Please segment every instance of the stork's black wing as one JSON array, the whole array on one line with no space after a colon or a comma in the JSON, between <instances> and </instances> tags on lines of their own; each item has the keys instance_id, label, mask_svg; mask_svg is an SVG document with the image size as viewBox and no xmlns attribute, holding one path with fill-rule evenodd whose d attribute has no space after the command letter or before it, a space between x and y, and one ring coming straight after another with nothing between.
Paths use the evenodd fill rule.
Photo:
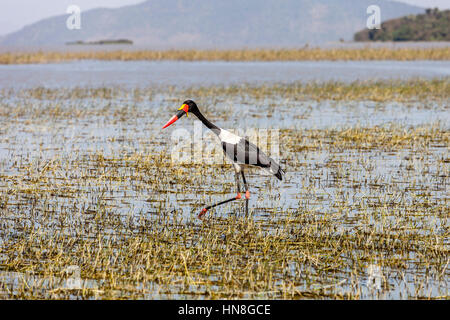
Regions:
<instances>
[{"instance_id":1,"label":"stork's black wing","mask_svg":"<svg viewBox=\"0 0 450 320\"><path fill-rule=\"evenodd\" d=\"M237 144L222 142L222 146L224 151L226 155L236 163L252 165L257 166L263 168L267 170L274 175L280 180L282 180L282 175L284 172L280 167L278 163L263 152L255 145L247 140L248 139L241 138Z\"/></svg>"}]
</instances>

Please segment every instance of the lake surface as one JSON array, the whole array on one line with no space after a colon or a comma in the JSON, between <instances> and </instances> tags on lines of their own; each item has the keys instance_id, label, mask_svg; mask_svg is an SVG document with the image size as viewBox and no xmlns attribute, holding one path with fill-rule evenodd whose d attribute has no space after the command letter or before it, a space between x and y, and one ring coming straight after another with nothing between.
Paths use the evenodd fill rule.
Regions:
<instances>
[{"instance_id":1,"label":"lake surface","mask_svg":"<svg viewBox=\"0 0 450 320\"><path fill-rule=\"evenodd\" d=\"M46 87L103 86L110 86L121 85L129 87L164 86L177 86L182 87L220 85L236 85L244 83L259 84L267 83L316 82L339 81L345 82L375 80L425 78L423 79L440 78L450 76L450 61L347 61L267 62L194 62L160 61L77 61L65 63L19 65L0 65L0 88L18 88L42 86Z\"/></svg>"}]
</instances>

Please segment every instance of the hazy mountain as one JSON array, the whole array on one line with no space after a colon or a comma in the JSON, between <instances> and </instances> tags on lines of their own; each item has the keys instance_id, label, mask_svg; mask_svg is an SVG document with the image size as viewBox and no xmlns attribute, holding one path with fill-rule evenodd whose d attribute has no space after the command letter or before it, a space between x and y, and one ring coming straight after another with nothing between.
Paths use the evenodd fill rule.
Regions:
<instances>
[{"instance_id":1,"label":"hazy mountain","mask_svg":"<svg viewBox=\"0 0 450 320\"><path fill-rule=\"evenodd\" d=\"M342 39L351 40L355 32L365 27L367 17L366 10L369 5L376 4L381 8L382 21L402 16L421 13L424 9L398 2L383 0L217 0L150 0L139 4L113 9L98 8L81 13L81 30L69 30L66 26L67 15L53 17L34 23L4 37L0 40L0 44L25 46L56 45L77 41L95 41L105 39L130 39L136 44L158 48L227 47L268 47L273 46L294 47L309 43L318 43Z\"/></svg>"}]
</instances>

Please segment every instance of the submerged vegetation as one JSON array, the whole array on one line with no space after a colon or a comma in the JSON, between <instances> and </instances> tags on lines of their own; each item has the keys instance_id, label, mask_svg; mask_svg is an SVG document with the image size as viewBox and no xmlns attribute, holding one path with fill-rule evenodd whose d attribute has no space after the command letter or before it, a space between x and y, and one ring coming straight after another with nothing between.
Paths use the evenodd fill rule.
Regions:
<instances>
[{"instance_id":1,"label":"submerged vegetation","mask_svg":"<svg viewBox=\"0 0 450 320\"><path fill-rule=\"evenodd\" d=\"M449 127L441 115L447 113L450 95L447 79L431 81L413 80L404 82L340 83L190 88L50 88L4 89L0 91L0 298L218 298L329 298L338 299L385 298L448 299L449 259ZM232 115L246 111L245 123L261 127L270 123L280 129L280 161L287 172L286 181L280 184L274 179L251 173L249 179L252 196L251 214L247 217L240 202L213 211L202 221L196 217L203 204L234 194L232 169L230 164L178 164L171 161L171 132L159 130L184 95L200 99L206 114L226 127L245 126ZM388 121L398 114L407 119L404 123ZM437 119L424 117L423 110L438 115ZM332 114L332 123L322 123L327 114ZM185 127L192 125L192 118L183 118ZM79 269L79 277L69 273ZM323 108L317 116L314 108Z\"/></svg>"},{"instance_id":2,"label":"submerged vegetation","mask_svg":"<svg viewBox=\"0 0 450 320\"><path fill-rule=\"evenodd\" d=\"M314 48L292 49L256 49L234 50L174 50L160 51L140 50L92 51L65 51L10 52L0 53L0 64L15 64L48 63L81 60L118 60L122 61L149 60L212 61L305 61L330 60L397 60L401 61L414 60L450 60L450 47L426 48L367 48L354 49L338 48L328 49Z\"/></svg>"}]
</instances>

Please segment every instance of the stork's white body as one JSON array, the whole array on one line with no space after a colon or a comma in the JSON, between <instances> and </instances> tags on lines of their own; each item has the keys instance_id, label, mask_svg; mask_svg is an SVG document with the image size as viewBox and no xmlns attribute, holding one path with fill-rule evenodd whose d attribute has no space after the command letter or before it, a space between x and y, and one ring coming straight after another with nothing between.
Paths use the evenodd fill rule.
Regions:
<instances>
[{"instance_id":1,"label":"stork's white body","mask_svg":"<svg viewBox=\"0 0 450 320\"><path fill-rule=\"evenodd\" d=\"M220 128L220 132L218 136L222 143L223 142L231 144L237 144L241 141L242 137L239 136L234 134L229 131Z\"/></svg>"},{"instance_id":2,"label":"stork's white body","mask_svg":"<svg viewBox=\"0 0 450 320\"><path fill-rule=\"evenodd\" d=\"M264 169L271 174L275 175L278 179L282 180L282 175L284 172L277 163L263 152L255 145L250 142L246 139L224 129L218 127L214 132L216 133L220 140L225 154L233 163L236 173L242 172L242 166L256 166Z\"/></svg>"}]
</instances>

